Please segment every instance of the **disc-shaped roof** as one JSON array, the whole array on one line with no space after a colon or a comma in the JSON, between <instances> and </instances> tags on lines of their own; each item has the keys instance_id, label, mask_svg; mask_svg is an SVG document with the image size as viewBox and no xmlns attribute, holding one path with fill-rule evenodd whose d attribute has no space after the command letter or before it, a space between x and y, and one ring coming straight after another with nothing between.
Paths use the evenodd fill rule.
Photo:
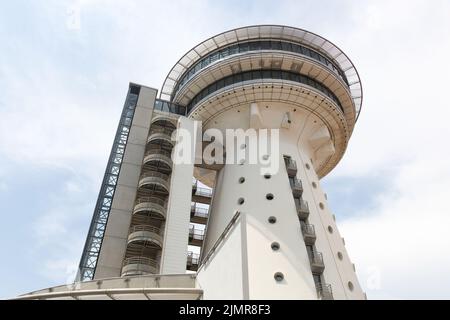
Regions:
<instances>
[{"instance_id":1,"label":"disc-shaped roof","mask_svg":"<svg viewBox=\"0 0 450 320\"><path fill-rule=\"evenodd\" d=\"M298 28L279 25L257 25L238 28L224 32L207 39L190 50L175 64L167 76L162 87L160 95L163 99L170 100L173 94L173 90L185 72L201 58L214 51L237 42L248 41L259 39L278 39L303 44L325 55L333 61L345 74L349 84L350 90L356 111L356 119L358 118L361 108L363 95L361 81L358 73L354 65L345 53L334 44L328 40L314 33Z\"/></svg>"}]
</instances>

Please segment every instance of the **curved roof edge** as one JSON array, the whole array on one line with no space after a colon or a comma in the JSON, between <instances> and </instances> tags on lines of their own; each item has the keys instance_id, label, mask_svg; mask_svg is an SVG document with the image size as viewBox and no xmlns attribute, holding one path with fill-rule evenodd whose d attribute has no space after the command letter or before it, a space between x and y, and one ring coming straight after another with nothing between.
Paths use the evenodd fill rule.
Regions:
<instances>
[{"instance_id":1,"label":"curved roof edge","mask_svg":"<svg viewBox=\"0 0 450 320\"><path fill-rule=\"evenodd\" d=\"M252 25L229 30L211 37L197 45L184 54L172 68L168 74L164 82L160 92L160 98L170 100L174 89L183 74L197 61L211 52L222 47L241 41L263 38L271 38L287 40L304 44L324 54L337 64L345 74L349 83L350 90L356 111L356 115L355 122L358 118L362 107L363 94L361 80L356 68L350 59L340 48L330 41L312 32L302 29L288 26L278 25Z\"/></svg>"}]
</instances>

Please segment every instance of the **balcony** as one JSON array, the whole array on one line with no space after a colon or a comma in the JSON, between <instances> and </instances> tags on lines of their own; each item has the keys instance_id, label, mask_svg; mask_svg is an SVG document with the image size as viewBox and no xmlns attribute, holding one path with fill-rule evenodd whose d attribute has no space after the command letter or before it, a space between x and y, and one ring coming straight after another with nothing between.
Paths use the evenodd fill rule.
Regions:
<instances>
[{"instance_id":1,"label":"balcony","mask_svg":"<svg viewBox=\"0 0 450 320\"><path fill-rule=\"evenodd\" d=\"M167 209L167 205L166 201L156 197L140 197L136 200L133 212L133 214L139 214L144 215L155 218L162 219L166 219Z\"/></svg>"},{"instance_id":2,"label":"balcony","mask_svg":"<svg viewBox=\"0 0 450 320\"><path fill-rule=\"evenodd\" d=\"M162 146L160 147L172 148L174 145L174 140L173 142L171 138L173 130L174 129L166 128L151 128L150 131L147 141L148 144L157 145Z\"/></svg>"},{"instance_id":3,"label":"balcony","mask_svg":"<svg viewBox=\"0 0 450 320\"><path fill-rule=\"evenodd\" d=\"M301 221L305 221L309 216L309 207L307 202L301 199L295 199L296 208L298 216Z\"/></svg>"},{"instance_id":4,"label":"balcony","mask_svg":"<svg viewBox=\"0 0 450 320\"><path fill-rule=\"evenodd\" d=\"M294 177L290 179L290 183L292 191L294 197L301 197L303 192L303 189L301 181L295 177Z\"/></svg>"},{"instance_id":5,"label":"balcony","mask_svg":"<svg viewBox=\"0 0 450 320\"><path fill-rule=\"evenodd\" d=\"M316 284L317 294L318 294L318 298L322 300L334 300L332 290L332 288L330 284Z\"/></svg>"},{"instance_id":6,"label":"balcony","mask_svg":"<svg viewBox=\"0 0 450 320\"><path fill-rule=\"evenodd\" d=\"M191 220L189 220L193 223L206 224L208 217L209 208L205 208L199 207L194 204L192 204L191 207L191 213L190 211Z\"/></svg>"},{"instance_id":7,"label":"balcony","mask_svg":"<svg viewBox=\"0 0 450 320\"><path fill-rule=\"evenodd\" d=\"M204 230L200 229L196 229L194 226L190 226L189 231L189 245L199 246L203 246L202 245L204 238Z\"/></svg>"},{"instance_id":8,"label":"balcony","mask_svg":"<svg viewBox=\"0 0 450 320\"><path fill-rule=\"evenodd\" d=\"M308 250L308 254L310 261L312 273L317 274L322 274L325 268L325 265L324 265L322 253L318 252L314 250L313 252L309 251Z\"/></svg>"},{"instance_id":9,"label":"balcony","mask_svg":"<svg viewBox=\"0 0 450 320\"><path fill-rule=\"evenodd\" d=\"M171 170L173 166L173 163L171 157L171 152L165 150L160 148L151 148L145 152L143 160L143 164L152 165L156 167L161 167L165 169Z\"/></svg>"},{"instance_id":10,"label":"balcony","mask_svg":"<svg viewBox=\"0 0 450 320\"><path fill-rule=\"evenodd\" d=\"M161 249L163 244L163 240L162 233L160 229L156 227L148 225L137 225L132 227L131 227L129 232L128 239L128 244L140 243L144 242L147 246L152 247L152 246Z\"/></svg>"},{"instance_id":11,"label":"balcony","mask_svg":"<svg viewBox=\"0 0 450 320\"><path fill-rule=\"evenodd\" d=\"M305 244L309 245L313 245L314 244L316 240L316 236L315 232L314 225L303 223L305 222L301 222L301 228Z\"/></svg>"},{"instance_id":12,"label":"balcony","mask_svg":"<svg viewBox=\"0 0 450 320\"><path fill-rule=\"evenodd\" d=\"M206 204L210 204L212 196L212 189L205 188L201 187L200 188L196 182L192 186L192 201L195 202Z\"/></svg>"},{"instance_id":13,"label":"balcony","mask_svg":"<svg viewBox=\"0 0 450 320\"><path fill-rule=\"evenodd\" d=\"M149 171L147 172L143 172L140 177L138 185L139 188L151 189L149 190L153 191L157 191L165 193L169 193L168 192L170 188L170 176L167 175L159 172L153 171Z\"/></svg>"},{"instance_id":14,"label":"balcony","mask_svg":"<svg viewBox=\"0 0 450 320\"><path fill-rule=\"evenodd\" d=\"M289 158L285 158L285 163L287 172L289 177L295 177L297 173L297 166L295 160L293 160Z\"/></svg>"},{"instance_id":15,"label":"balcony","mask_svg":"<svg viewBox=\"0 0 450 320\"><path fill-rule=\"evenodd\" d=\"M188 252L187 259L187 270L196 271L197 271L199 264L199 254L196 254L192 252Z\"/></svg>"},{"instance_id":16,"label":"balcony","mask_svg":"<svg viewBox=\"0 0 450 320\"><path fill-rule=\"evenodd\" d=\"M151 274L157 274L158 269L158 265L157 261L150 258L144 257L131 257L125 259L123 263L122 268L121 276L133 276Z\"/></svg>"},{"instance_id":17,"label":"balcony","mask_svg":"<svg viewBox=\"0 0 450 320\"><path fill-rule=\"evenodd\" d=\"M155 112L151 122L152 125L155 125L165 127L173 127L173 131L176 128L178 117L174 115L167 113L157 113Z\"/></svg>"}]
</instances>

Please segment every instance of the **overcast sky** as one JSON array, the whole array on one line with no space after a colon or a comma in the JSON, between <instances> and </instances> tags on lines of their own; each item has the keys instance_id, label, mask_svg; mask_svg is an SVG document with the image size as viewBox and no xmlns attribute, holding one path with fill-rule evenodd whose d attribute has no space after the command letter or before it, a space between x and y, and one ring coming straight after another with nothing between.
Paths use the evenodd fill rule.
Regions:
<instances>
[{"instance_id":1,"label":"overcast sky","mask_svg":"<svg viewBox=\"0 0 450 320\"><path fill-rule=\"evenodd\" d=\"M363 109L345 156L338 166L322 182L360 280L370 299L435 298L450 298L450 189L449 124L450 106L445 94L449 91L450 57L450 1L381 0L371 1L196 1L109 1L103 0L55 1L17 1L1 1L0 11L0 297L10 297L33 290L65 283L70 280L78 263L129 82L135 82L159 89L171 66L189 49L206 38L229 29L252 24L280 24L307 29L328 38L346 52L355 64L362 78L364 93Z\"/></svg>"}]
</instances>

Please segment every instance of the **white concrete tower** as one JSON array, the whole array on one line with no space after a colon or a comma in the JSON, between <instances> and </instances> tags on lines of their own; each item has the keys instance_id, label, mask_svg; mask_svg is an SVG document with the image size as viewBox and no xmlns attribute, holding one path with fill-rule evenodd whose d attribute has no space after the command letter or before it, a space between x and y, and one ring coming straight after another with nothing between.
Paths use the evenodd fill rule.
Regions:
<instances>
[{"instance_id":1,"label":"white concrete tower","mask_svg":"<svg viewBox=\"0 0 450 320\"><path fill-rule=\"evenodd\" d=\"M334 44L318 35L298 28L273 25L262 25L239 28L222 33L199 44L185 54L170 71L157 98L157 90L131 83L80 263L79 283L70 288L64 286L36 291L20 298L25 299L70 297L80 299L87 297L102 299L122 298L167 299L366 299L361 288L319 181L334 168L343 156L361 109L362 89L358 73L349 58ZM201 121L203 132L213 128L225 135L227 129L278 129L279 147L258 155L264 160L254 163L247 157L243 162L234 164L176 163L173 155L180 153L181 128L196 136L196 121ZM264 163L279 161L279 169L269 173ZM254 146L245 141L235 147L248 153Z\"/></svg>"},{"instance_id":2,"label":"white concrete tower","mask_svg":"<svg viewBox=\"0 0 450 320\"><path fill-rule=\"evenodd\" d=\"M228 129L280 129L280 154L268 154L269 158L277 157L282 165L276 174L264 175L259 165L246 162L235 165L227 164L219 170L214 183L197 170L197 178L213 188L214 192L202 255L203 263L198 274L198 282L204 290L204 297L213 299L230 298L258 299L275 298L300 299L329 298L342 299L361 299L365 297L360 286L320 184L319 180L334 168L343 155L355 124L361 105L362 92L358 74L347 56L328 40L307 31L283 26L252 26L229 31L210 38L189 51L172 69L163 87L162 94L175 103L187 106L187 118L202 121L204 130L209 128ZM237 210L240 214L232 227L224 233Z\"/></svg>"}]
</instances>

